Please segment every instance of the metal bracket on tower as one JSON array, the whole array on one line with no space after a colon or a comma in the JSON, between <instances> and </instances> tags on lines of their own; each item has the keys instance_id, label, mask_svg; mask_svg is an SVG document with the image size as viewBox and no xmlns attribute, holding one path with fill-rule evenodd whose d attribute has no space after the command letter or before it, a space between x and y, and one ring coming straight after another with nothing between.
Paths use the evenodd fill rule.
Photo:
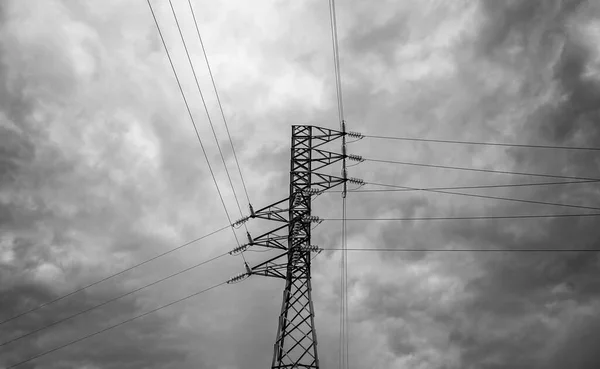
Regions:
<instances>
[{"instance_id":1,"label":"metal bracket on tower","mask_svg":"<svg viewBox=\"0 0 600 369\"><path fill-rule=\"evenodd\" d=\"M327 151L318 149L313 149L313 157L311 158L313 167L312 170L315 171L339 161L344 159L344 155L342 154Z\"/></svg>"},{"instance_id":2,"label":"metal bracket on tower","mask_svg":"<svg viewBox=\"0 0 600 369\"><path fill-rule=\"evenodd\" d=\"M281 205L288 202L289 198L286 198L271 204L267 206L255 211L251 217L253 218L286 222L288 221L283 215L288 213L289 209L288 207L282 207Z\"/></svg>"},{"instance_id":3,"label":"metal bracket on tower","mask_svg":"<svg viewBox=\"0 0 600 369\"><path fill-rule=\"evenodd\" d=\"M283 261L279 262L275 262L289 254L285 252L266 261L256 265L252 269L252 274L271 277L286 279L287 262Z\"/></svg>"},{"instance_id":4,"label":"metal bracket on tower","mask_svg":"<svg viewBox=\"0 0 600 369\"><path fill-rule=\"evenodd\" d=\"M286 247L285 242L289 236L286 234L278 234L279 232L287 230L287 224L270 231L263 234L253 239L253 245L276 249L287 250L287 245Z\"/></svg>"},{"instance_id":5,"label":"metal bracket on tower","mask_svg":"<svg viewBox=\"0 0 600 369\"><path fill-rule=\"evenodd\" d=\"M230 253L232 255L245 251L248 247L253 246L257 246L275 249L287 250L286 242L288 238L288 234L280 234L289 228L287 224L262 234L256 237L252 237L249 232L247 233L248 243L244 244L233 249Z\"/></svg>"},{"instance_id":6,"label":"metal bracket on tower","mask_svg":"<svg viewBox=\"0 0 600 369\"><path fill-rule=\"evenodd\" d=\"M289 221L281 214L285 214L288 212L288 208L283 208L278 205L288 202L289 197L274 203L255 211L250 203L249 205L250 215L242 218L233 223L231 226L238 227L253 218L285 222Z\"/></svg>"}]
</instances>

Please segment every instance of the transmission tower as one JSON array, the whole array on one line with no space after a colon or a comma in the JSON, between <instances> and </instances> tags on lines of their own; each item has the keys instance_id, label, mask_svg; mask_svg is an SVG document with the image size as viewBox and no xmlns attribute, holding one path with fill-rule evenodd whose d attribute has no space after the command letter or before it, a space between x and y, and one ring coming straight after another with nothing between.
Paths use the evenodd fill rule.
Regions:
<instances>
[{"instance_id":1,"label":"transmission tower","mask_svg":"<svg viewBox=\"0 0 600 369\"><path fill-rule=\"evenodd\" d=\"M341 131L307 125L292 125L289 197L255 211L250 204L250 215L237 221L233 226L238 226L252 218L265 219L283 223L283 225L254 238L248 233L248 242L233 250L231 254L242 252L250 247L264 247L282 250L281 254L252 267L246 264L246 272L232 278L228 283L234 283L253 275L280 278L285 280L271 369L289 368L319 368L316 331L314 324L314 310L311 292L311 254L321 252L320 247L311 244L311 228L314 223L319 223L321 219L311 214L311 202L314 197L331 188L342 185L346 188L346 183L364 184L360 179L347 178L345 167L346 159L361 161L360 156L324 151L323 146L340 138L345 142L346 137L362 137L356 132L346 132L344 123ZM340 161L342 162L342 177L320 174L318 170Z\"/></svg>"}]
</instances>

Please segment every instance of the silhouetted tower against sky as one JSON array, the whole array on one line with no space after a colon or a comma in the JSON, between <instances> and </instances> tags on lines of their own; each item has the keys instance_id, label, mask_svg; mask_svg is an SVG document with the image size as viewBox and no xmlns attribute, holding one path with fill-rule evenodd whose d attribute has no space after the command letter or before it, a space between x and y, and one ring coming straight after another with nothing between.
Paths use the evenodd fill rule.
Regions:
<instances>
[{"instance_id":1,"label":"silhouetted tower against sky","mask_svg":"<svg viewBox=\"0 0 600 369\"><path fill-rule=\"evenodd\" d=\"M250 275L259 275L284 279L285 284L274 349L272 369L287 368L320 368L317 350L317 338L314 322L314 309L311 293L311 254L320 252L319 248L311 244L311 228L314 223L319 222L319 218L311 214L311 201L313 197L333 187L351 182L361 184L360 180L347 178L343 169L341 177L327 175L317 172L322 168L340 161L345 162L346 158L360 160L358 156L336 153L324 150L323 146L332 141L347 136L357 136L358 134L305 125L292 126L290 183L289 197L285 199L255 211L251 208L251 215L237 222L238 225L251 218L267 219L285 224L255 238L248 235L248 243L233 250L232 254L256 246L281 249L281 254L253 267L246 265L247 272L231 279L230 282L236 282Z\"/></svg>"}]
</instances>

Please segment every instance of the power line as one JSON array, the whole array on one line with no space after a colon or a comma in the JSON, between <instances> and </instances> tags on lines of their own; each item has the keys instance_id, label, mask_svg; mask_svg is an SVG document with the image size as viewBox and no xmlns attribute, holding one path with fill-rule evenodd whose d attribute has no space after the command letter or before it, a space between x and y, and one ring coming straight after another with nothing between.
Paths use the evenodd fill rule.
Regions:
<instances>
[{"instance_id":1,"label":"power line","mask_svg":"<svg viewBox=\"0 0 600 369\"><path fill-rule=\"evenodd\" d=\"M520 215L498 216L474 216L452 217L409 217L387 218L346 218L346 221L426 221L449 220L479 220L502 219L525 219L548 218L559 218L582 217L591 217L600 216L600 213L586 213L582 214L553 214L531 215ZM342 221L342 218L320 218L325 221Z\"/></svg>"},{"instance_id":2,"label":"power line","mask_svg":"<svg viewBox=\"0 0 600 369\"><path fill-rule=\"evenodd\" d=\"M576 208L592 210L600 210L600 207L594 207L578 205L557 203L548 202L532 200L510 198L506 197L494 196L483 195L455 192L423 188L416 188L404 186L398 186L382 184L374 183L369 183L369 184L395 187L402 188L414 191L420 191L453 195L487 199L526 203L542 205L547 205L563 207Z\"/></svg>"},{"instance_id":3,"label":"power line","mask_svg":"<svg viewBox=\"0 0 600 369\"><path fill-rule=\"evenodd\" d=\"M183 44L187 57L190 66L192 71L197 88L201 98L202 103L206 113L208 121L210 126L223 164L237 205L241 216L243 215L237 195L235 191L231 177L225 161L224 156L219 143L209 111L196 74L194 66L192 61L181 29L171 0L169 0L169 3Z\"/></svg>"},{"instance_id":4,"label":"power line","mask_svg":"<svg viewBox=\"0 0 600 369\"><path fill-rule=\"evenodd\" d=\"M169 2L182 42L194 77L208 120L210 126L228 178L241 216L243 215L240 205L225 162L223 154L221 150L203 94L201 90L193 64L184 38L171 0ZM231 225L232 222L229 213L220 190L206 152L203 145L197 128L180 83L174 67L171 61L172 68L178 83L196 133L201 146L212 176L228 220ZM157 28L161 36L165 50L170 62L171 60L167 47L155 17L154 17ZM240 244L234 229L232 227L232 232L236 240L238 247ZM151 10L150 0L147 0Z\"/></svg>"},{"instance_id":5,"label":"power line","mask_svg":"<svg viewBox=\"0 0 600 369\"><path fill-rule=\"evenodd\" d=\"M344 241L345 266L344 275L344 294L345 316L345 340L346 348L345 352L346 356L346 368L349 368L349 329L349 322L348 324L349 316L348 291L348 272L347 233L347 226L346 203L346 198L343 199L344 209L343 215L344 219L343 225Z\"/></svg>"},{"instance_id":6,"label":"power line","mask_svg":"<svg viewBox=\"0 0 600 369\"><path fill-rule=\"evenodd\" d=\"M344 253L345 248L343 244L343 239L342 242L342 249L341 247L342 252L340 258L340 321L339 340L340 344L339 351L339 368L342 369L343 367L343 344L344 334L343 336L344 331L343 326L344 328L344 296L345 292L344 285L344 265L345 251ZM342 224L342 239L343 237L343 231L344 221Z\"/></svg>"},{"instance_id":7,"label":"power line","mask_svg":"<svg viewBox=\"0 0 600 369\"><path fill-rule=\"evenodd\" d=\"M364 137L369 138L393 140L411 141L422 142L445 143L453 144L476 145L495 146L512 147L533 148L550 149L573 150L577 150L600 151L600 148L596 147L581 147L565 146L543 145L519 144L500 143L488 142L465 141L453 140L429 139L420 138L402 137L383 136L371 135L364 135Z\"/></svg>"},{"instance_id":8,"label":"power line","mask_svg":"<svg viewBox=\"0 0 600 369\"><path fill-rule=\"evenodd\" d=\"M387 160L375 159L364 159L367 161L385 163L412 166L427 167L436 168L457 170L479 172L492 173L505 174L518 175L538 177L553 178L566 179L578 180L591 181L600 181L600 179L596 178L583 177L567 176L554 175L546 174L538 174L521 172L507 171L492 170L473 168L429 164L408 162Z\"/></svg>"},{"instance_id":9,"label":"power line","mask_svg":"<svg viewBox=\"0 0 600 369\"><path fill-rule=\"evenodd\" d=\"M344 367L348 368L348 336L347 325L348 317L347 286L347 254L342 252L341 262L340 287L341 291L340 296L340 338L339 365L340 369ZM329 0L330 25L332 38L333 57L336 88L336 92L339 122L341 131L345 131L342 86L340 67L339 49L337 29L337 24L335 8L335 0ZM346 224L344 219L342 225L342 247L346 248ZM346 193L344 192L342 198L342 218L346 219ZM346 153L346 146L345 137L343 135L342 152ZM344 158L342 166L342 170L345 178L346 174L346 163Z\"/></svg>"},{"instance_id":10,"label":"power line","mask_svg":"<svg viewBox=\"0 0 600 369\"><path fill-rule=\"evenodd\" d=\"M345 198L343 199L342 214L342 230L341 239L342 248L341 246L342 253L340 263L340 287L341 291L340 296L340 316L341 330L340 328L341 344L345 344L345 351L340 349L340 354L343 355L344 360L339 361L341 367L345 363L347 369L348 361L347 357L348 353L348 306L348 282L347 284L348 277L347 254L346 250L347 246L347 226L346 217L347 208Z\"/></svg>"},{"instance_id":11,"label":"power line","mask_svg":"<svg viewBox=\"0 0 600 369\"><path fill-rule=\"evenodd\" d=\"M596 183L600 182L600 180L581 180L579 181L544 182L533 183L511 184L487 185L461 186L437 187L429 187L417 189L408 188L401 186L382 184L365 183L367 186L368 184L387 187L392 187L392 189L368 189L362 190L358 189L354 190L348 190L348 192L357 193L380 192L407 192L423 190L443 190L466 189L479 189L498 188L521 187L557 185ZM328 190L321 193L340 193L344 190Z\"/></svg>"},{"instance_id":12,"label":"power line","mask_svg":"<svg viewBox=\"0 0 600 369\"><path fill-rule=\"evenodd\" d=\"M160 283L174 277L182 274L203 265L218 259L230 253L228 252L222 254L189 267L185 269L162 278L156 281L130 291L105 301L101 303L59 320L53 322L49 324L24 334L4 342L0 343L0 347L4 346L39 332L52 327L76 317L92 311L96 309L142 290Z\"/></svg>"},{"instance_id":13,"label":"power line","mask_svg":"<svg viewBox=\"0 0 600 369\"><path fill-rule=\"evenodd\" d=\"M349 192L379 192L400 191L404 192L409 191L421 191L455 195L479 198L526 203L555 206L593 210L600 210L600 207L594 207L578 205L557 203L532 200L503 197L464 193L445 191L442 190L453 189L478 189L491 188L510 187L523 186L546 185L552 185L570 183L582 183L599 182L597 181L587 181L559 182L555 182L531 184L483 185L475 186L436 187L428 188L420 188L387 184L368 182L364 184L387 187L391 187L395 189L379 190L352 190ZM324 193L329 192L341 192L339 191L324 191Z\"/></svg>"},{"instance_id":14,"label":"power line","mask_svg":"<svg viewBox=\"0 0 600 369\"><path fill-rule=\"evenodd\" d=\"M335 11L335 0L329 0L330 21L330 25L332 37L333 55L334 68L336 87L336 93L338 109L338 113L340 126L341 129L344 121L343 97L341 85L342 85L340 66L339 49L337 31L337 23Z\"/></svg>"},{"instance_id":15,"label":"power line","mask_svg":"<svg viewBox=\"0 0 600 369\"><path fill-rule=\"evenodd\" d=\"M197 33L202 49L203 53L208 69L217 100L220 111L222 116L229 140L231 144L232 148L232 152L236 163L243 187L248 203L250 203L250 201L247 189L241 169L236 153L234 145L228 126L227 122L222 105L210 65L205 48L199 29L196 17L190 0L188 0L189 7L192 15Z\"/></svg>"},{"instance_id":16,"label":"power line","mask_svg":"<svg viewBox=\"0 0 600 369\"><path fill-rule=\"evenodd\" d=\"M214 289L228 283L226 282L222 282L205 289L189 295L139 315L133 317L103 329L79 338L57 347L46 351L15 364L10 365L5 369L10 369L34 360L46 355L82 341L100 334L118 327L168 307Z\"/></svg>"},{"instance_id":17,"label":"power line","mask_svg":"<svg viewBox=\"0 0 600 369\"><path fill-rule=\"evenodd\" d=\"M41 304L31 309L18 314L10 318L0 322L1 325L38 310L44 307L64 299L82 291L106 281L127 272L139 267L187 246L231 227L228 225L221 228L186 243L162 253L148 259L116 273L110 275L71 292L54 299Z\"/></svg>"},{"instance_id":18,"label":"power line","mask_svg":"<svg viewBox=\"0 0 600 369\"><path fill-rule=\"evenodd\" d=\"M374 249L366 248L348 248L347 251L361 251L384 252L532 252L530 253L539 252L600 252L600 249L403 249L381 248ZM327 248L323 251L342 251L342 249L331 248Z\"/></svg>"}]
</instances>

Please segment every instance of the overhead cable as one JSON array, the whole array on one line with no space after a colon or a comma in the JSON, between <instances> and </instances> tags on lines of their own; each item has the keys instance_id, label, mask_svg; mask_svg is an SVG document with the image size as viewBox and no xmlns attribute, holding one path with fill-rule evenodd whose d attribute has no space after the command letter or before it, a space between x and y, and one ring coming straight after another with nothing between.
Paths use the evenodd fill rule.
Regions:
<instances>
[{"instance_id":1,"label":"overhead cable","mask_svg":"<svg viewBox=\"0 0 600 369\"><path fill-rule=\"evenodd\" d=\"M227 119L226 119L222 105L215 81L202 38L200 33L199 28L193 7L190 0L188 0L189 7L192 15L197 33L202 49L203 54L206 62L211 80L218 104L221 114L232 149L232 151L236 164L241 180L241 181L248 203L250 203L250 200L247 188L237 156L235 148L228 126Z\"/></svg>"},{"instance_id":2,"label":"overhead cable","mask_svg":"<svg viewBox=\"0 0 600 369\"><path fill-rule=\"evenodd\" d=\"M444 194L454 195L478 198L487 199L516 202L544 205L584 209L593 210L600 210L600 207L595 207L580 205L557 203L540 201L523 199L518 199L506 197L483 195L448 191L433 189L402 186L384 184L374 183L368 183L374 185L386 186L393 187L402 188L413 191L420 191Z\"/></svg>"},{"instance_id":3,"label":"overhead cable","mask_svg":"<svg viewBox=\"0 0 600 369\"><path fill-rule=\"evenodd\" d=\"M506 147L534 148L547 149L574 150L600 151L600 148L596 147L585 147L567 146L545 145L520 144L512 143L479 142L475 141L446 140L440 139L427 139L423 138L401 137L371 135L370 135L364 135L364 137L378 139L396 140L422 142L441 143L471 145L499 146Z\"/></svg>"},{"instance_id":4,"label":"overhead cable","mask_svg":"<svg viewBox=\"0 0 600 369\"><path fill-rule=\"evenodd\" d=\"M348 369L348 358L347 305L347 253L342 253L340 264L340 335L339 362L339 369ZM345 126L341 75L340 67L339 48L337 29L337 20L335 6L335 0L329 0L329 10L332 41L333 56L335 79L336 91L338 114L340 129L345 132ZM346 224L344 220L342 223L342 234L341 238L342 248L346 248ZM342 195L342 217L346 219L346 191ZM343 177L346 178L346 163L344 159L342 166ZM346 147L345 136L343 136L342 151L345 155Z\"/></svg>"},{"instance_id":5,"label":"overhead cable","mask_svg":"<svg viewBox=\"0 0 600 369\"><path fill-rule=\"evenodd\" d=\"M27 359L11 365L4 369L11 369L49 354L58 351L67 347L103 333L126 324L178 303L199 295L226 284L226 282L222 282L174 301L128 319L103 329L79 338L57 347L43 352Z\"/></svg>"},{"instance_id":6,"label":"overhead cable","mask_svg":"<svg viewBox=\"0 0 600 369\"><path fill-rule=\"evenodd\" d=\"M600 213L583 213L581 214L551 214L529 215L517 215L495 216L468 216L446 217L406 217L384 218L346 218L346 221L430 221L453 220L482 220L505 219L531 219L554 218L592 217L600 216ZM325 221L342 221L342 218L320 218Z\"/></svg>"},{"instance_id":7,"label":"overhead cable","mask_svg":"<svg viewBox=\"0 0 600 369\"><path fill-rule=\"evenodd\" d=\"M546 252L600 252L600 249L552 249L548 248L540 249L531 248L523 249L465 249L464 248L458 249L443 249L439 248L433 249L425 249L415 248L405 249L383 248L348 248L343 250L352 251L379 252L529 252L527 253ZM340 248L324 248L323 251L344 251Z\"/></svg>"},{"instance_id":8,"label":"overhead cable","mask_svg":"<svg viewBox=\"0 0 600 369\"><path fill-rule=\"evenodd\" d=\"M444 190L467 189L478 189L501 188L520 187L543 186L559 185L578 184L591 184L600 182L600 180L579 180L575 181L545 182L509 184L487 185L459 186L439 187L427 187L418 189L408 188L401 186L377 183L372 185L391 187L391 189L362 189L348 190L348 192L358 193L377 192L407 192L423 190ZM321 193L339 193L343 190L328 190ZM371 183L365 183L365 185L369 185Z\"/></svg>"},{"instance_id":9,"label":"overhead cable","mask_svg":"<svg viewBox=\"0 0 600 369\"><path fill-rule=\"evenodd\" d=\"M227 225L210 233L185 243L179 246L157 255L118 272L107 276L101 279L54 299L41 304L33 308L20 313L0 322L1 325L35 311L49 305L62 300L75 294L113 278L160 258L183 248L203 239L222 231L230 227L231 226Z\"/></svg>"},{"instance_id":10,"label":"overhead cable","mask_svg":"<svg viewBox=\"0 0 600 369\"><path fill-rule=\"evenodd\" d=\"M490 173L506 174L527 176L551 178L570 179L575 180L596 181L600 181L600 178L596 178L572 176L566 176L547 174L528 173L524 172L506 171L482 169L474 168L451 166L429 164L399 161L378 159L371 159L365 158L365 161L385 163L402 165L424 167L447 169L466 171Z\"/></svg>"},{"instance_id":11,"label":"overhead cable","mask_svg":"<svg viewBox=\"0 0 600 369\"><path fill-rule=\"evenodd\" d=\"M52 327L76 317L90 312L115 301L160 283L169 279L216 260L230 253L227 252L199 263L178 272L174 273L155 281L110 299L86 309L66 317L58 320L34 330L33 330L4 342L0 343L0 347L4 346Z\"/></svg>"},{"instance_id":12,"label":"overhead cable","mask_svg":"<svg viewBox=\"0 0 600 369\"><path fill-rule=\"evenodd\" d=\"M199 84L195 70L176 14L171 0L169 0L169 3L187 56L201 99L210 126L221 158L239 210L241 217L243 215L227 166L225 162L223 154L219 144L205 100ZM172 63L171 64L172 68L178 83L187 108L195 130L196 134L201 146L212 177L217 190L228 220L231 225L232 222L221 192L218 185L216 178L209 161L208 156L201 141L200 136L191 112L187 104L187 100L181 87L178 76ZM170 61L171 61L167 47L161 32L161 38L163 42L164 48ZM240 244L234 229L232 228L232 232L238 245ZM159 25L154 16L156 25L160 33ZM147 0L151 10L150 0Z\"/></svg>"}]
</instances>

